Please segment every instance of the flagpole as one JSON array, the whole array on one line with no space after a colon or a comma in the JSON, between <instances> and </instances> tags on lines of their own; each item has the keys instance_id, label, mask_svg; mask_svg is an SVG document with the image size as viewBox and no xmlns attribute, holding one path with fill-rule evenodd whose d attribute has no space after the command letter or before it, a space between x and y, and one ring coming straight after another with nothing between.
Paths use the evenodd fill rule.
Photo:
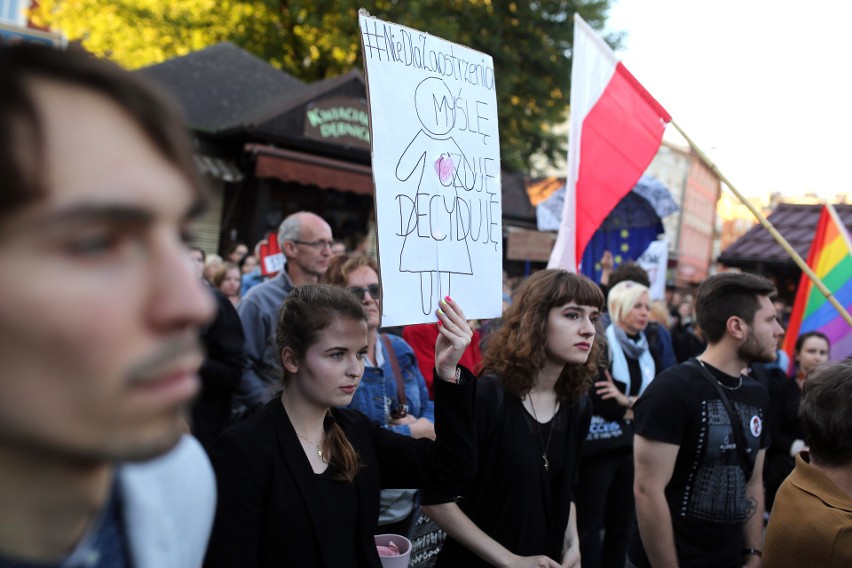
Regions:
<instances>
[{"instance_id":1,"label":"flagpole","mask_svg":"<svg viewBox=\"0 0 852 568\"><path fill-rule=\"evenodd\" d=\"M759 222L791 257L798 266L808 277L817 288L836 309L848 324L852 327L852 317L841 303L837 299L795 250L768 220L765 216L750 203L721 172L717 167L680 127L672 118L670 123L683 137L690 146L713 172L755 216Z\"/></svg>"}]
</instances>

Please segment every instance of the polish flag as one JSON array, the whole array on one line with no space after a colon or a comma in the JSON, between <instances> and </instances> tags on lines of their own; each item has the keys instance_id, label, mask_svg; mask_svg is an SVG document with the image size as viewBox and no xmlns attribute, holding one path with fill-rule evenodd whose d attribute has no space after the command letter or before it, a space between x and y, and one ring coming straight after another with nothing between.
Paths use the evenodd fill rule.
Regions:
<instances>
[{"instance_id":1,"label":"polish flag","mask_svg":"<svg viewBox=\"0 0 852 568\"><path fill-rule=\"evenodd\" d=\"M650 163L659 148L665 128L671 117L623 65L602 39L579 15L575 13L570 103L568 168L565 200L560 230L547 267L577 272L583 252L595 232L619 201L631 190Z\"/></svg>"}]
</instances>

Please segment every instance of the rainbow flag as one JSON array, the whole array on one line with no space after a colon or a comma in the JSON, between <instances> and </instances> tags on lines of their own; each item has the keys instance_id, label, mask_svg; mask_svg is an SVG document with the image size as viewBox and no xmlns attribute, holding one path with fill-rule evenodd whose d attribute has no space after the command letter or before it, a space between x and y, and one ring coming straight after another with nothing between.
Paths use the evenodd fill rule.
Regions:
<instances>
[{"instance_id":1,"label":"rainbow flag","mask_svg":"<svg viewBox=\"0 0 852 568\"><path fill-rule=\"evenodd\" d=\"M823 207L806 262L846 310L852 312L852 240L833 206L828 204ZM806 274L802 274L783 347L793 360L795 343L798 336L809 331L820 331L828 337L831 343L830 360L837 360L852 355L852 329L836 309L810 280Z\"/></svg>"}]
</instances>

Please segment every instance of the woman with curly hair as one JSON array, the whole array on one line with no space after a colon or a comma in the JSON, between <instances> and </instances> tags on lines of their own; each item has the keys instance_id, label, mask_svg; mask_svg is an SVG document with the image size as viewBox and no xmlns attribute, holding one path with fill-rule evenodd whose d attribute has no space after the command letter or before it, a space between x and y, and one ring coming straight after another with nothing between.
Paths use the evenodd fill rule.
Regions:
<instances>
[{"instance_id":1,"label":"woman with curly hair","mask_svg":"<svg viewBox=\"0 0 852 568\"><path fill-rule=\"evenodd\" d=\"M592 412L586 392L595 373L601 347L595 342L596 323L605 300L600 290L590 279L561 270L546 270L535 274L518 290L504 318L504 325L493 335L483 361L483 376L477 386L476 417L479 467L475 477L456 501L450 496L424 492L424 511L449 535L435 566L538 566L554 568L579 566L579 543L573 499L573 481Z\"/></svg>"}]
</instances>

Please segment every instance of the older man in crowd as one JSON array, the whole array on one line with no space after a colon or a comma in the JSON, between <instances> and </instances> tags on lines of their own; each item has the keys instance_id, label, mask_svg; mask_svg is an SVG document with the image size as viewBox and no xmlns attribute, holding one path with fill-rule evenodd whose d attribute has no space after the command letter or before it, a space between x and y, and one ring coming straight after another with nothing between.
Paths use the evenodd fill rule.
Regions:
<instances>
[{"instance_id":1,"label":"older man in crowd","mask_svg":"<svg viewBox=\"0 0 852 568\"><path fill-rule=\"evenodd\" d=\"M287 296L293 288L310 283L317 283L328 267L333 242L331 227L321 217L309 212L297 212L284 219L279 228L278 241L286 260L285 268L275 277L252 288L237 306L245 335L245 366L237 396L238 400L250 409L257 408L264 402L269 386L280 378L281 368L280 359L275 347L274 334L278 312Z\"/></svg>"}]
</instances>

